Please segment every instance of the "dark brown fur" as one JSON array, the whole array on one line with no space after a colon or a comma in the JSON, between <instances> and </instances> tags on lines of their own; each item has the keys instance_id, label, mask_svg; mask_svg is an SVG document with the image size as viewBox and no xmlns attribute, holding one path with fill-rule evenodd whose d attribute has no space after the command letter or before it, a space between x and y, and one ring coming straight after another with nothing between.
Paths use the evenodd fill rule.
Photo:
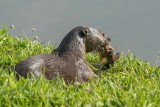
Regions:
<instances>
[{"instance_id":1,"label":"dark brown fur","mask_svg":"<svg viewBox=\"0 0 160 107\"><path fill-rule=\"evenodd\" d=\"M98 51L105 47L109 42L104 34L96 29L90 27L86 27L80 26L71 30L64 38L57 49L52 53L55 55L43 54L39 54L31 57L22 61L16 65L15 69L16 73L16 77L19 78L19 76L22 76L26 78L30 76L38 77L42 75L46 78L49 79L53 79L58 76L62 77L67 83L74 82L78 82L82 83L88 81L88 79L93 78L98 76L90 69L90 67L86 64L85 57L85 53L88 52L94 51ZM86 46L89 45L89 47Z\"/></svg>"}]
</instances>

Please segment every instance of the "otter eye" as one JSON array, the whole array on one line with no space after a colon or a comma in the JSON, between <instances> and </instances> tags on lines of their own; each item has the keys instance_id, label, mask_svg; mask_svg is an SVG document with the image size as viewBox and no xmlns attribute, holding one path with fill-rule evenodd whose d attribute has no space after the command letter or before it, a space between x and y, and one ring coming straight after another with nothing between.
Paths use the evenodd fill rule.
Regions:
<instances>
[{"instance_id":1,"label":"otter eye","mask_svg":"<svg viewBox=\"0 0 160 107\"><path fill-rule=\"evenodd\" d=\"M89 35L90 31L88 29L84 29L83 31L82 29L82 35L85 36Z\"/></svg>"},{"instance_id":2,"label":"otter eye","mask_svg":"<svg viewBox=\"0 0 160 107\"><path fill-rule=\"evenodd\" d=\"M111 41L111 40L108 36L107 39L110 43Z\"/></svg>"}]
</instances>

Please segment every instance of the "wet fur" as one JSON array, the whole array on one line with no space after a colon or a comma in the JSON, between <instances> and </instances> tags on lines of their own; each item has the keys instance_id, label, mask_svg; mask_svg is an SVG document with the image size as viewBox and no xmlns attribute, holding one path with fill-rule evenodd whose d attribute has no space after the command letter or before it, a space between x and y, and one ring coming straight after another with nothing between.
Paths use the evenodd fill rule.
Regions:
<instances>
[{"instance_id":1,"label":"wet fur","mask_svg":"<svg viewBox=\"0 0 160 107\"><path fill-rule=\"evenodd\" d=\"M90 69L90 67L86 64L85 57L85 53L88 52L95 51L99 50L102 45L106 45L108 44L107 37L103 34L105 33L100 32L96 29L90 27L86 27L80 26L71 30L64 38L57 49L51 54L53 55L48 54L44 54L44 53L36 55L22 61L15 66L15 72L17 79L21 76L25 77L26 78L31 76L38 77L42 75L46 78L49 79L53 79L58 76L62 77L67 83L75 82L79 82L82 83L88 81L88 79L93 78L98 76Z\"/></svg>"}]
</instances>

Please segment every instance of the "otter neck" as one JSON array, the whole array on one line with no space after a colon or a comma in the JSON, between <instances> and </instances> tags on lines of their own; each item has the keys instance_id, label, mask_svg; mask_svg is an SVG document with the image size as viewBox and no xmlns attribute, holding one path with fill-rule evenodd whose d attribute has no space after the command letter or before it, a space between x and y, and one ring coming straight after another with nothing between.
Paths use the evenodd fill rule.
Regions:
<instances>
[{"instance_id":1,"label":"otter neck","mask_svg":"<svg viewBox=\"0 0 160 107\"><path fill-rule=\"evenodd\" d=\"M81 57L84 58L85 56L86 49L85 48L85 39L78 36L78 34L72 34L72 36L66 37L64 38L59 46L57 51L59 56L62 56L64 54L68 54L66 53L73 55L77 57Z\"/></svg>"}]
</instances>

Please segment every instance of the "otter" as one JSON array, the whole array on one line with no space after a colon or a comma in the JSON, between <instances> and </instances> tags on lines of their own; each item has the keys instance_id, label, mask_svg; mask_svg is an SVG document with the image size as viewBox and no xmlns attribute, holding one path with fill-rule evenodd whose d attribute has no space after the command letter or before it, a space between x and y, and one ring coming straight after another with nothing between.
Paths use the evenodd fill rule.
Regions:
<instances>
[{"instance_id":1,"label":"otter","mask_svg":"<svg viewBox=\"0 0 160 107\"><path fill-rule=\"evenodd\" d=\"M15 75L18 80L20 76L21 76L25 78L30 77L38 77L43 76L48 79L51 80L57 77L62 77L66 83L78 82L81 83L88 81L90 78L94 78L98 76L91 70L91 69L87 64L85 60L85 53L87 52L96 51L100 51L109 44L109 38L102 32L92 27L78 26L73 29L65 36L56 50L54 51L52 55L50 54L42 53L37 55L31 56L31 57L20 62L15 66Z\"/></svg>"},{"instance_id":2,"label":"otter","mask_svg":"<svg viewBox=\"0 0 160 107\"><path fill-rule=\"evenodd\" d=\"M120 55L120 53L119 52L115 53L113 47L111 46L106 46L104 49L104 51L102 51L99 53L100 55L99 54L100 58L100 65L104 65L102 66L102 70L105 70L110 68L110 65L113 65L114 62L119 59Z\"/></svg>"},{"instance_id":3,"label":"otter","mask_svg":"<svg viewBox=\"0 0 160 107\"><path fill-rule=\"evenodd\" d=\"M98 64L94 63L90 65L92 66L98 69L97 71L96 69L96 74L98 74L102 71L106 70L110 68L110 65L113 65L115 61L119 59L120 55L120 53L119 52L115 53L114 49L111 45L110 43L109 45L104 48L102 48L104 49L99 52L99 60L100 62Z\"/></svg>"}]
</instances>

